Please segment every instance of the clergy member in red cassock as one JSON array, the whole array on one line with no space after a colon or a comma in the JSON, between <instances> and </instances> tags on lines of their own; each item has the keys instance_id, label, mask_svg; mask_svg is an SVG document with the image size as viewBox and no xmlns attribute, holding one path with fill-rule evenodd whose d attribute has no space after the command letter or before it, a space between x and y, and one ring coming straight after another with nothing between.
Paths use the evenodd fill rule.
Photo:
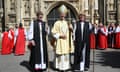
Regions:
<instances>
[{"instance_id":1,"label":"clergy member in red cassock","mask_svg":"<svg viewBox=\"0 0 120 72\"><path fill-rule=\"evenodd\" d=\"M91 49L95 49L96 47L96 40L97 28L97 24L94 24L92 30L91 29L90 40L90 47Z\"/></svg>"},{"instance_id":2,"label":"clergy member in red cassock","mask_svg":"<svg viewBox=\"0 0 120 72\"><path fill-rule=\"evenodd\" d=\"M115 48L120 48L120 26L119 24L116 28L115 33Z\"/></svg>"},{"instance_id":3,"label":"clergy member in red cassock","mask_svg":"<svg viewBox=\"0 0 120 72\"><path fill-rule=\"evenodd\" d=\"M10 25L9 32L11 35L10 43L10 47L11 53L13 51L14 43L14 30L12 26L11 27Z\"/></svg>"},{"instance_id":4,"label":"clergy member in red cassock","mask_svg":"<svg viewBox=\"0 0 120 72\"><path fill-rule=\"evenodd\" d=\"M3 33L1 37L2 37L2 44L1 53L2 55L6 55L11 53L10 46L10 39L11 37L8 31L7 31L3 32Z\"/></svg>"},{"instance_id":5,"label":"clergy member in red cassock","mask_svg":"<svg viewBox=\"0 0 120 72\"><path fill-rule=\"evenodd\" d=\"M106 49L107 47L107 36L108 32L106 27L102 25L104 24L101 23L99 24L100 26L98 33L98 37L99 41L98 45L99 49Z\"/></svg>"},{"instance_id":6,"label":"clergy member in red cassock","mask_svg":"<svg viewBox=\"0 0 120 72\"><path fill-rule=\"evenodd\" d=\"M26 37L26 30L22 27L22 23L20 23L18 28L15 33L15 55L24 55L25 51L25 47Z\"/></svg>"}]
</instances>

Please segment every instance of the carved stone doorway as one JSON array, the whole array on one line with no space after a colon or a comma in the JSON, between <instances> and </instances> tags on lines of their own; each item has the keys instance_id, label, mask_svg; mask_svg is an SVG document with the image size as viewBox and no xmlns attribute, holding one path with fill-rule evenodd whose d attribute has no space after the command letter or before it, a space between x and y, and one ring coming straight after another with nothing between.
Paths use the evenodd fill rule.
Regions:
<instances>
[{"instance_id":1,"label":"carved stone doorway","mask_svg":"<svg viewBox=\"0 0 120 72\"><path fill-rule=\"evenodd\" d=\"M59 12L58 12L58 9L60 5L64 4L67 8L70 11L67 13L66 20L72 22L73 20L77 20L77 16L78 16L78 14L74 7L71 5L65 2L58 2L58 4L55 4L55 6L54 5L52 6L53 8L50 10L47 16L47 22L48 22L48 25L50 29L50 32L51 32L51 30L56 20L58 20L59 19ZM53 6L54 6L54 7Z\"/></svg>"}]
</instances>

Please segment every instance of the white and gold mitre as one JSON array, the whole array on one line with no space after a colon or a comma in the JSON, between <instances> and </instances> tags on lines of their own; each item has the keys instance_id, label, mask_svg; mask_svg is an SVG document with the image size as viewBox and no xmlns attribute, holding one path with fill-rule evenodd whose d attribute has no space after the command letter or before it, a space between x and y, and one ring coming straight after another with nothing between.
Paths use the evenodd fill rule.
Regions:
<instances>
[{"instance_id":1,"label":"white and gold mitre","mask_svg":"<svg viewBox=\"0 0 120 72\"><path fill-rule=\"evenodd\" d=\"M9 29L13 29L14 28L11 24L9 27Z\"/></svg>"},{"instance_id":2,"label":"white and gold mitre","mask_svg":"<svg viewBox=\"0 0 120 72\"><path fill-rule=\"evenodd\" d=\"M66 14L68 11L66 6L65 5L61 5L58 9L60 13Z\"/></svg>"},{"instance_id":3,"label":"white and gold mitre","mask_svg":"<svg viewBox=\"0 0 120 72\"><path fill-rule=\"evenodd\" d=\"M98 24L99 22L99 20L95 20L95 24Z\"/></svg>"}]
</instances>

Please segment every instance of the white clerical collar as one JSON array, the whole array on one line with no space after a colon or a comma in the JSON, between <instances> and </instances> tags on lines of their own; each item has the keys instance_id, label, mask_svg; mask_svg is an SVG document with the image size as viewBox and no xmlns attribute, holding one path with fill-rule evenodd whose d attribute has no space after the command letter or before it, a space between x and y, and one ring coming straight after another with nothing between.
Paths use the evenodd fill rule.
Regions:
<instances>
[{"instance_id":1,"label":"white clerical collar","mask_svg":"<svg viewBox=\"0 0 120 72\"><path fill-rule=\"evenodd\" d=\"M43 23L39 22L39 26L40 25Z\"/></svg>"},{"instance_id":2,"label":"white clerical collar","mask_svg":"<svg viewBox=\"0 0 120 72\"><path fill-rule=\"evenodd\" d=\"M84 22L79 22L82 24L84 24Z\"/></svg>"}]
</instances>

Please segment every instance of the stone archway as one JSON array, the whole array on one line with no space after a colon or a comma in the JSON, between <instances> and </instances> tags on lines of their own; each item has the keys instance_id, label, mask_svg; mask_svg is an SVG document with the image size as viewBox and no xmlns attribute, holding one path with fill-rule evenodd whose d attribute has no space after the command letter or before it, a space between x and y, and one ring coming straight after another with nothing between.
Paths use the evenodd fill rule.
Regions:
<instances>
[{"instance_id":1,"label":"stone archway","mask_svg":"<svg viewBox=\"0 0 120 72\"><path fill-rule=\"evenodd\" d=\"M52 4L51 3L51 7L50 5L49 7L46 14L47 16L47 20L48 24L50 27L51 29L54 23L59 17L58 10L57 10L59 6L63 4L67 7L70 12L71 17L70 15L70 17L67 15L66 19L71 18L71 22L73 19L77 19L78 15L78 12L76 8L68 2L62 1L58 1L60 2L56 2Z\"/></svg>"},{"instance_id":2,"label":"stone archway","mask_svg":"<svg viewBox=\"0 0 120 72\"><path fill-rule=\"evenodd\" d=\"M56 7L62 4L63 4L70 8L70 10L71 8L74 13L77 19L78 14L78 10L71 4L69 2L61 1L57 1L59 2L55 2L48 7L47 10L46 15L50 15L49 14L51 11L52 10Z\"/></svg>"},{"instance_id":3,"label":"stone archway","mask_svg":"<svg viewBox=\"0 0 120 72\"><path fill-rule=\"evenodd\" d=\"M75 6L73 6L67 2L61 1L57 2L56 2L51 5L48 9L46 15L47 15L47 19L48 25L50 28L50 33L51 31L51 30L55 22L55 21L59 19L58 7L63 4L66 6L69 11L69 14L67 14L66 18L68 21L71 17L71 23L73 19L74 20L75 19L76 20L78 16L78 12L77 11L74 7ZM51 35L50 34L49 39L51 39Z\"/></svg>"}]
</instances>

